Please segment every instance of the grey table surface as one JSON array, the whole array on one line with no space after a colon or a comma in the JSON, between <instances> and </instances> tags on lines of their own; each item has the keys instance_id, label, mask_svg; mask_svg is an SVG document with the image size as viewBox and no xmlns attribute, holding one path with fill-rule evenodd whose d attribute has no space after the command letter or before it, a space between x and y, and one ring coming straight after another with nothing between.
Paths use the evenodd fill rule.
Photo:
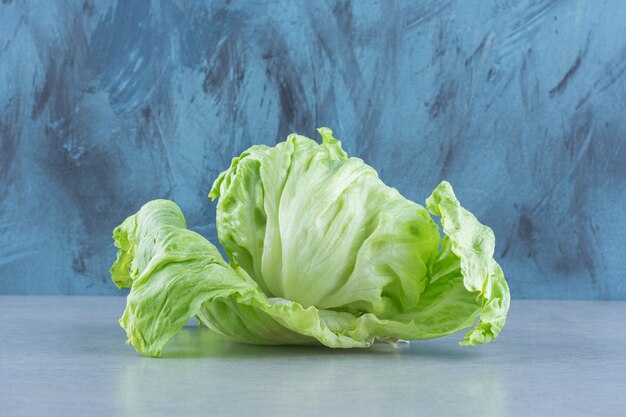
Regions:
<instances>
[{"instance_id":1,"label":"grey table surface","mask_svg":"<svg viewBox=\"0 0 626 417\"><path fill-rule=\"evenodd\" d=\"M456 343L463 334L401 345L396 349L381 346L363 350L333 350L321 347L262 347L230 343L202 328L187 326L174 338L161 359L143 357L124 344L125 336L117 321L125 305L124 297L68 297L0 296L0 416L134 416L151 415L275 416L280 415L319 416L330 415L389 416L402 415L559 416L626 415L626 302L558 301L513 301L506 328L497 341L481 347L461 347Z\"/></svg>"}]
</instances>

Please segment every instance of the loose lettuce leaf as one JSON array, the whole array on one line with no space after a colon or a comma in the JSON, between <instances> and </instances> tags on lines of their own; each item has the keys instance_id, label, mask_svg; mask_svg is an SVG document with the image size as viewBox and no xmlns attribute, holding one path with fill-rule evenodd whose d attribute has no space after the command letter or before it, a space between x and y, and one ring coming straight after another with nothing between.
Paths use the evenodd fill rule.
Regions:
<instances>
[{"instance_id":1,"label":"loose lettuce leaf","mask_svg":"<svg viewBox=\"0 0 626 417\"><path fill-rule=\"evenodd\" d=\"M353 340L334 331L334 325L341 313L327 312L323 319L315 307L304 308L299 304L283 299L266 297L256 283L241 268L234 268L224 262L216 247L201 236L187 229L182 213L175 203L165 200L156 200L145 204L138 213L126 219L114 232L115 245L119 248L118 257L111 270L113 280L119 288L130 287L126 308L119 324L127 331L128 341L141 353L151 356L161 356L163 347L184 325L191 317L196 316L211 329L242 342L262 344L293 344L310 343L318 340L330 346L354 347L367 346L366 342Z\"/></svg>"},{"instance_id":2,"label":"loose lettuce leaf","mask_svg":"<svg viewBox=\"0 0 626 417\"><path fill-rule=\"evenodd\" d=\"M480 320L476 327L466 334L464 345L472 345L485 343L495 339L503 327L510 304L510 293L501 268L493 257L495 246L495 236L490 228L480 223L472 213L462 207L456 197L450 184L444 180L433 192L426 202L428 210L435 216L441 216L441 223L445 234L439 255L431 268L431 282L451 274L463 276L463 285L469 291L477 293L477 301L480 306Z\"/></svg>"},{"instance_id":3,"label":"loose lettuce leaf","mask_svg":"<svg viewBox=\"0 0 626 417\"><path fill-rule=\"evenodd\" d=\"M382 183L373 169L356 158L348 158L329 129L321 129L324 142L320 145L303 136L293 135L276 147L254 146L233 161L231 167L216 180L210 196L220 197L217 214L218 234L232 263L225 263L216 247L201 236L187 229L181 210L171 201L157 200L147 204L113 231L119 257L110 270L114 282L120 287L131 287L126 309L120 321L135 349L149 356L160 356L167 341L193 316L217 332L241 342L261 344L297 344L320 343L330 347L366 347L377 341L425 339L446 335L479 323L465 335L464 345L487 343L498 335L503 326L509 306L509 293L502 271L493 258L495 240L492 231L461 206L448 183L443 181L427 200L427 211ZM443 238L429 214L442 217Z\"/></svg>"}]
</instances>

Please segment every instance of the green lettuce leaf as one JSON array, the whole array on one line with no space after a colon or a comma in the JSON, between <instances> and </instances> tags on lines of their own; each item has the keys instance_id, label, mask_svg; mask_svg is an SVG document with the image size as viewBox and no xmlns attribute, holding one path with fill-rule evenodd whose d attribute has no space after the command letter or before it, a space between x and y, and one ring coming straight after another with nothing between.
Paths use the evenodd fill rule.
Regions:
<instances>
[{"instance_id":1,"label":"green lettuce leaf","mask_svg":"<svg viewBox=\"0 0 626 417\"><path fill-rule=\"evenodd\" d=\"M163 347L184 325L194 315L213 330L241 342L264 344L299 344L320 341L330 346L354 347L368 344L345 337L334 331L335 321L341 321L340 313L327 312L320 318L320 312L314 307L304 308L300 304L281 299L266 297L255 282L240 268L234 268L224 262L216 247L201 236L187 229L180 209L171 201L155 200L142 207L138 213L126 219L114 232L115 245L119 248L118 257L111 270L113 280L119 288L130 287L126 308L119 324L127 331L128 341L141 353L151 356L161 356Z\"/></svg>"},{"instance_id":2,"label":"green lettuce leaf","mask_svg":"<svg viewBox=\"0 0 626 417\"><path fill-rule=\"evenodd\" d=\"M435 216L441 216L441 222L445 235L442 241L442 247L436 260L431 268L431 282L450 275L462 276L464 286L468 291L477 293L477 302L480 306L479 314L481 318L476 327L466 334L464 345L474 345L488 342L496 338L504 325L510 304L510 293L501 268L493 257L495 246L495 236L490 228L480 223L472 213L462 207L456 197L450 184L444 180L426 200L428 210Z\"/></svg>"},{"instance_id":3,"label":"green lettuce leaf","mask_svg":"<svg viewBox=\"0 0 626 417\"><path fill-rule=\"evenodd\" d=\"M110 271L117 286L131 288L126 309L120 321L135 349L147 355L160 356L166 343L193 316L211 329L239 342L262 344L298 344L319 343L333 348L366 347L377 341L432 339L478 324L466 334L464 345L482 344L495 338L503 327L509 305L509 293L502 271L493 258L495 240L492 232L459 204L448 182L442 182L427 200L427 210L408 200L380 180L374 170L357 158L349 158L329 129L321 129L322 145L296 134L274 147L254 146L239 156L216 180L209 196L219 199L217 210L218 236L231 261L225 263L216 247L199 235L187 229L181 210L171 201L157 200L147 204L113 231L118 256ZM441 217L443 237L430 215Z\"/></svg>"}]
</instances>

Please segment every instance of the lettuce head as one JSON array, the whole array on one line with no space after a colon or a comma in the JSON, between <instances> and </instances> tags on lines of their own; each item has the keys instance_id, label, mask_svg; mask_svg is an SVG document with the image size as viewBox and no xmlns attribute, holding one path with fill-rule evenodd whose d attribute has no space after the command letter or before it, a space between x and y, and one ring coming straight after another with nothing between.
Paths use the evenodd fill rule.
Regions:
<instances>
[{"instance_id":1,"label":"lettuce head","mask_svg":"<svg viewBox=\"0 0 626 417\"><path fill-rule=\"evenodd\" d=\"M116 286L131 288L120 324L126 330L129 341L140 353L159 357L165 344L192 317L219 333L239 342L259 344L321 344L336 348L367 347L376 342L435 338L471 327L461 344L474 345L493 341L504 326L511 296L501 269L493 258L495 240L492 230L461 206L448 182L442 182L426 200L426 208L410 201L380 180L375 170L358 158L348 157L328 128L321 128L322 144L295 133L274 147L255 145L233 160L230 167L216 178L209 196L218 200L216 222L219 240L228 255L229 263L222 258L217 248L203 237L187 229L183 215L176 204L165 199L149 202L114 230L114 239L119 251L110 273ZM433 217L440 219L442 232Z\"/></svg>"}]
</instances>

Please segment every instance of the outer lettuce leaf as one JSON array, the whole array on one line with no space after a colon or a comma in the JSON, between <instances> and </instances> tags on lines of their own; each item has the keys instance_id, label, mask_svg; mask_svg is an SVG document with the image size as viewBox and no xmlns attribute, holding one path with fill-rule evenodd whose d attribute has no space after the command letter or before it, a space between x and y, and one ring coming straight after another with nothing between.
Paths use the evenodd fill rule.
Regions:
<instances>
[{"instance_id":1,"label":"outer lettuce leaf","mask_svg":"<svg viewBox=\"0 0 626 417\"><path fill-rule=\"evenodd\" d=\"M474 345L488 342L496 338L504 325L510 304L510 293L501 268L493 258L495 246L495 236L490 228L480 223L472 213L462 207L456 197L450 184L444 180L433 192L426 202L428 210L434 215L441 216L441 222L445 235L439 255L432 267L431 282L436 279L442 279L447 275L461 273L463 277L463 284L468 291L477 293L477 301L480 306L480 320L476 327L465 335L465 345Z\"/></svg>"},{"instance_id":2,"label":"outer lettuce leaf","mask_svg":"<svg viewBox=\"0 0 626 417\"><path fill-rule=\"evenodd\" d=\"M329 312L322 314L314 307L305 308L298 304L282 299L268 299L257 284L240 268L233 268L223 261L216 247L201 236L187 229L180 209L172 201L156 200L147 204L136 214L126 219L114 232L115 245L119 248L117 260L111 268L113 281L120 287L131 287L125 311L119 323L126 330L129 342L141 353L151 356L160 356L165 345L184 325L191 317L196 316L209 327L237 341L261 344L299 344L319 341L330 346L352 347L367 346L368 342L358 341L342 335L334 328L342 313Z\"/></svg>"}]
</instances>

